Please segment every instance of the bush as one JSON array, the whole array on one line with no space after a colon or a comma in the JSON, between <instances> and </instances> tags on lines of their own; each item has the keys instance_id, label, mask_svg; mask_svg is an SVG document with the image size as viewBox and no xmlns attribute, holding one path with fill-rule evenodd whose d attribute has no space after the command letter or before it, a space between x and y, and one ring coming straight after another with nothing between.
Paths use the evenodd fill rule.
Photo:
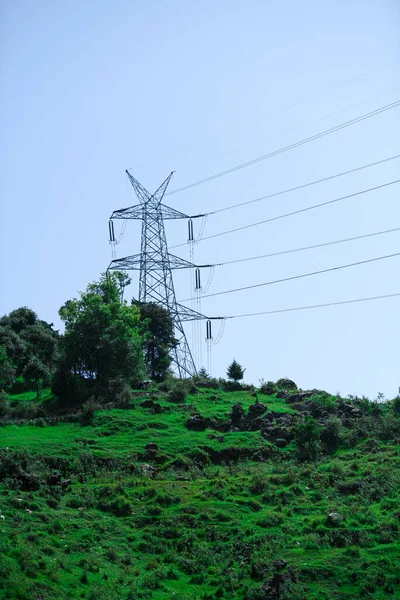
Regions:
<instances>
[{"instance_id":1,"label":"bush","mask_svg":"<svg viewBox=\"0 0 400 600\"><path fill-rule=\"evenodd\" d=\"M314 460L318 457L320 449L320 428L316 420L310 416L306 416L304 420L299 423L296 429L295 435L295 439L297 447L297 455L300 460Z\"/></svg>"},{"instance_id":2,"label":"bush","mask_svg":"<svg viewBox=\"0 0 400 600\"><path fill-rule=\"evenodd\" d=\"M286 378L281 378L276 382L276 386L280 389L287 390L294 390L298 389L297 386L294 381L291 380Z\"/></svg>"},{"instance_id":3,"label":"bush","mask_svg":"<svg viewBox=\"0 0 400 600\"><path fill-rule=\"evenodd\" d=\"M342 425L340 420L338 417L332 416L327 420L324 428L321 434L321 440L325 447L328 453L333 453L339 447L341 440L341 435Z\"/></svg>"},{"instance_id":4,"label":"bush","mask_svg":"<svg viewBox=\"0 0 400 600\"><path fill-rule=\"evenodd\" d=\"M172 402L180 404L180 403L184 403L187 396L187 390L186 385L182 382L178 382L172 390L169 395L168 399Z\"/></svg>"},{"instance_id":5,"label":"bush","mask_svg":"<svg viewBox=\"0 0 400 600\"><path fill-rule=\"evenodd\" d=\"M277 390L277 386L273 382L269 381L267 382L262 384L261 389L260 387L260 392L266 395L270 395L274 394Z\"/></svg>"},{"instance_id":6,"label":"bush","mask_svg":"<svg viewBox=\"0 0 400 600\"><path fill-rule=\"evenodd\" d=\"M83 405L81 414L80 419L82 425L89 425L93 419L95 415L95 411L101 408L100 404L97 402L96 398L92 396L87 402Z\"/></svg>"}]
</instances>

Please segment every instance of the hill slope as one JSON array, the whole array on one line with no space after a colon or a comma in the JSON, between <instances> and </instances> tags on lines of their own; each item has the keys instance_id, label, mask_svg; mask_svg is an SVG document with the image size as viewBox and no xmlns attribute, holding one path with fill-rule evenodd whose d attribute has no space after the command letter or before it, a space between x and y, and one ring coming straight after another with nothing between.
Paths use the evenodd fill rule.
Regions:
<instances>
[{"instance_id":1,"label":"hill slope","mask_svg":"<svg viewBox=\"0 0 400 600\"><path fill-rule=\"evenodd\" d=\"M170 395L159 392L136 393L133 403L124 408L87 409L82 413L49 416L44 413L36 419L7 421L1 426L0 483L0 599L155 599L305 599L400 598L400 554L399 523L400 473L399 418L391 405L344 401L320 392L279 391L255 398L250 389L232 392L195 387L183 403L172 403ZM318 440L304 437L299 423L311 423L313 416L319 423ZM26 394L10 398L15 406L27 399Z\"/></svg>"}]
</instances>

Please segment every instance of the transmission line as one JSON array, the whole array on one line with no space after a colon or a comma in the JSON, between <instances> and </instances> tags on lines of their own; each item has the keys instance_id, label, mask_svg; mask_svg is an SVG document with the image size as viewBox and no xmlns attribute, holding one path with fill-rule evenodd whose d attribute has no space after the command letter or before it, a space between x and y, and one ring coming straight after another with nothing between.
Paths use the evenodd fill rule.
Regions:
<instances>
[{"instance_id":1,"label":"transmission line","mask_svg":"<svg viewBox=\"0 0 400 600\"><path fill-rule=\"evenodd\" d=\"M400 158L400 153L386 158L342 172L338 173L316 180L290 188L283 190L254 199L243 202L213 211L207 214L210 215L215 214L257 202L302 189L337 178L363 170L384 163Z\"/></svg>"},{"instance_id":2,"label":"transmission line","mask_svg":"<svg viewBox=\"0 0 400 600\"><path fill-rule=\"evenodd\" d=\"M331 241L314 245L291 249L281 251L262 255L239 259L228 261L221 263L219 263L215 266L221 266L233 264L255 260L272 257L308 250L314 249L327 246L363 239L375 236L382 235L395 232L400 231L400 227L376 232L374 232L358 236Z\"/></svg>"},{"instance_id":3,"label":"transmission line","mask_svg":"<svg viewBox=\"0 0 400 600\"><path fill-rule=\"evenodd\" d=\"M283 112L304 103L315 99L325 94L344 86L364 78L372 73L393 65L399 62L400 58L398 58L393 61L386 63L352 78L337 84L336 84L329 88L321 91L309 97L303 98L281 109L274 110L267 114L247 122L235 126L229 129L214 134L207 138L161 155L157 157L150 158L143 163L137 164L127 170L139 168L156 161L166 156L178 154L213 140L219 137L233 132L263 120L277 113Z\"/></svg>"},{"instance_id":4,"label":"transmission line","mask_svg":"<svg viewBox=\"0 0 400 600\"><path fill-rule=\"evenodd\" d=\"M201 241L202 242L206 240L236 232L263 224L292 216L298 214L312 210L335 203L373 191L399 183L400 179L398 179L374 187L365 189L351 194L320 203L307 207L286 213L267 219L233 229L221 232L208 236L203 237ZM171 247L171 249L187 245L185 242Z\"/></svg>"},{"instance_id":5,"label":"transmission line","mask_svg":"<svg viewBox=\"0 0 400 600\"><path fill-rule=\"evenodd\" d=\"M370 301L391 298L400 296L400 292L397 293L368 297L354 299L321 304L312 305L282 309L252 313L235 315L226 317L226 319L232 319L265 315L305 310L349 304L354 303Z\"/></svg>"},{"instance_id":6,"label":"transmission line","mask_svg":"<svg viewBox=\"0 0 400 600\"><path fill-rule=\"evenodd\" d=\"M200 185L247 167L298 147L350 126L392 109L400 105L400 99L394 102L357 117L314 135L274 151L241 164L203 179L174 190L168 193L170 195L175 194Z\"/></svg>"},{"instance_id":7,"label":"transmission line","mask_svg":"<svg viewBox=\"0 0 400 600\"><path fill-rule=\"evenodd\" d=\"M204 295L202 298L212 297L257 288L280 283L299 279L312 276L347 268L361 265L391 258L398 256L400 256L400 252L378 257L370 259L333 267L331 268L321 270L280 279L242 287ZM182 303L191 299L186 299L181 301Z\"/></svg>"}]
</instances>

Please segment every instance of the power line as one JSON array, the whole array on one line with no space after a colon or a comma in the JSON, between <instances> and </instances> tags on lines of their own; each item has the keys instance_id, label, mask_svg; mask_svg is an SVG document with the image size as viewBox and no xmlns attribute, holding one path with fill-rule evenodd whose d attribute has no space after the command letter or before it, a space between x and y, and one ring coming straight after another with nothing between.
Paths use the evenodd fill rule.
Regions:
<instances>
[{"instance_id":1,"label":"power line","mask_svg":"<svg viewBox=\"0 0 400 600\"><path fill-rule=\"evenodd\" d=\"M370 233L362 235L328 242L297 248L262 255L228 261L222 263L218 263L217 266L221 266L233 264L271 257L313 249L347 242L354 241L371 237L395 232L400 231L400 227L392 229Z\"/></svg>"},{"instance_id":2,"label":"power line","mask_svg":"<svg viewBox=\"0 0 400 600\"><path fill-rule=\"evenodd\" d=\"M361 265L395 257L400 256L400 252L365 260L326 269L280 279L242 287L209 294L202 296L202 298L212 297L252 289L280 283L299 279L312 276L335 271L342 269ZM179 302L184 302L191 299L186 299Z\"/></svg>"},{"instance_id":3,"label":"power line","mask_svg":"<svg viewBox=\"0 0 400 600\"><path fill-rule=\"evenodd\" d=\"M139 168L158 160L168 155L178 154L213 140L219 137L233 132L258 122L266 119L274 114L288 110L306 102L313 100L321 96L334 90L359 80L367 76L372 73L393 65L400 61L400 57L395 60L375 68L350 79L335 85L327 89L321 91L314 95L297 101L285 107L281 110L274 110L267 114L242 124L233 127L227 130L214 134L211 136L198 142L191 144L155 158L151 158L143 163L137 164L128 170Z\"/></svg>"},{"instance_id":4,"label":"power line","mask_svg":"<svg viewBox=\"0 0 400 600\"><path fill-rule=\"evenodd\" d=\"M399 183L400 179L399 179L366 189L344 196L320 203L307 207L286 213L267 219L233 229L221 232L208 236L203 237L199 242L199 243L212 238L218 237L246 229L251 228L256 226L288 217L315 209L335 203L370 192ZM187 245L185 242L171 247L171 249Z\"/></svg>"},{"instance_id":5,"label":"power line","mask_svg":"<svg viewBox=\"0 0 400 600\"><path fill-rule=\"evenodd\" d=\"M215 214L243 206L288 193L302 189L337 178L363 170L384 163L400 158L400 153L387 158L364 165L339 173L316 180L290 188L247 201L216 210L208 213L210 215Z\"/></svg>"},{"instance_id":6,"label":"power line","mask_svg":"<svg viewBox=\"0 0 400 600\"><path fill-rule=\"evenodd\" d=\"M258 316L297 311L319 308L335 306L354 303L370 301L391 298L400 296L400 291L399 293L389 294L377 296L360 298L354 299L321 304L297 307L267 311L252 313L235 315L226 317L228 319L240 318Z\"/></svg>"},{"instance_id":7,"label":"power line","mask_svg":"<svg viewBox=\"0 0 400 600\"><path fill-rule=\"evenodd\" d=\"M321 122L341 114L360 107L393 93L399 91L400 87L398 87L389 91L369 99L351 105L308 122L300 124L285 130L279 135L286 135L298 130ZM277 133L273 135L255 142L243 144L229 151L225 151L215 156L214 159L234 154L246 148L252 148L277 137ZM179 173L195 165L207 163L207 160L197 160L178 168Z\"/></svg>"},{"instance_id":8,"label":"power line","mask_svg":"<svg viewBox=\"0 0 400 600\"><path fill-rule=\"evenodd\" d=\"M221 172L169 192L168 195L172 195L197 186L247 167L298 147L350 126L392 109L400 105L400 100L381 107L370 112L340 124L336 126L304 139L274 151L270 153L256 158Z\"/></svg>"}]
</instances>

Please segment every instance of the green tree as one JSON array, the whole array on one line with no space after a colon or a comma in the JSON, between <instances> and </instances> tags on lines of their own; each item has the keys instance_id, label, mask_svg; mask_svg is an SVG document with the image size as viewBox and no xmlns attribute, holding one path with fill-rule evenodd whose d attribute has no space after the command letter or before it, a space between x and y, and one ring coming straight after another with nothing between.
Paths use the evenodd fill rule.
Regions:
<instances>
[{"instance_id":1,"label":"green tree","mask_svg":"<svg viewBox=\"0 0 400 600\"><path fill-rule=\"evenodd\" d=\"M54 331L52 325L38 319L36 313L27 307L21 307L4 316L0 320L0 345L4 345L9 359L15 372L14 379L21 376L32 359L36 359L33 364L42 363L50 371L53 366L53 362L59 337L58 332ZM26 381L29 385L33 380L29 377Z\"/></svg>"},{"instance_id":2,"label":"green tree","mask_svg":"<svg viewBox=\"0 0 400 600\"><path fill-rule=\"evenodd\" d=\"M6 346L4 345L0 345L0 390L3 390L8 387L14 382L16 371L12 364L11 360L8 356Z\"/></svg>"},{"instance_id":3,"label":"green tree","mask_svg":"<svg viewBox=\"0 0 400 600\"><path fill-rule=\"evenodd\" d=\"M148 376L156 381L163 381L167 374L172 361L171 353L178 343L174 336L174 329L173 320L168 310L154 303L150 302L145 303L132 300L132 304L140 309L140 320L143 325L143 345L144 355Z\"/></svg>"},{"instance_id":4,"label":"green tree","mask_svg":"<svg viewBox=\"0 0 400 600\"><path fill-rule=\"evenodd\" d=\"M32 356L23 371L23 376L26 381L35 385L36 389L37 396L37 400L39 400L40 394L41 384L47 384L50 376L50 372L47 366L43 363L40 360L37 356Z\"/></svg>"},{"instance_id":5,"label":"green tree","mask_svg":"<svg viewBox=\"0 0 400 600\"><path fill-rule=\"evenodd\" d=\"M240 380L242 380L244 376L245 369L234 359L230 365L229 366L227 372L227 377L232 380L236 383Z\"/></svg>"},{"instance_id":6,"label":"green tree","mask_svg":"<svg viewBox=\"0 0 400 600\"><path fill-rule=\"evenodd\" d=\"M111 380L121 378L128 382L136 382L142 380L144 373L144 365L142 349L142 337L140 333L140 316L138 308L121 302L120 274L108 273L101 275L99 280L88 285L86 291L80 293L80 298L67 301L60 309L59 314L65 325L65 333L61 346L62 356L58 370L71 373L87 381L95 382L97 387L107 389Z\"/></svg>"}]
</instances>

